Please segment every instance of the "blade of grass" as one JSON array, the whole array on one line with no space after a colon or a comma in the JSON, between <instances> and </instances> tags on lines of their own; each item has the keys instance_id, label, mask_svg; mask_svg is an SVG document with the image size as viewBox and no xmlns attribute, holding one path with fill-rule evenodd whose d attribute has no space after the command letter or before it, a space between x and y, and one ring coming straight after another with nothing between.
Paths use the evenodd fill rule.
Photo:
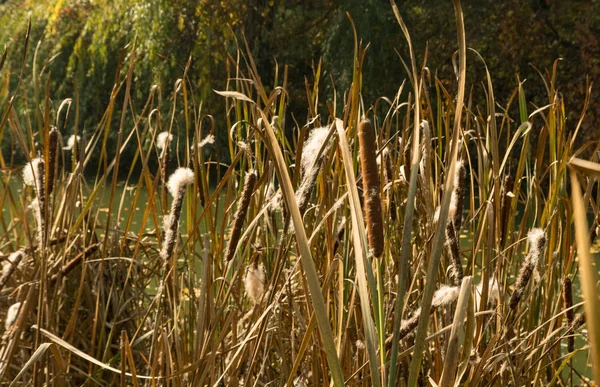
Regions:
<instances>
[{"instance_id":1,"label":"blade of grass","mask_svg":"<svg viewBox=\"0 0 600 387\"><path fill-rule=\"evenodd\" d=\"M570 174L571 178L572 200L574 212L575 232L582 293L585 302L584 305L592 363L592 367L595 381L600 384L600 306L597 299L597 279L596 268L590 252L590 244L585 207L579 181L577 180L576 172L572 170Z\"/></svg>"},{"instance_id":2,"label":"blade of grass","mask_svg":"<svg viewBox=\"0 0 600 387\"><path fill-rule=\"evenodd\" d=\"M282 153L272 128L266 116L262 110L258 110L261 116L265 125L264 140L275 162L275 170L282 189L283 196L293 223L297 242L304 271L305 271L317 321L321 335L332 377L335 386L344 386L344 379L335 346L332 330L324 301L319 284L317 272L311 254L302 218L296 201L295 194Z\"/></svg>"},{"instance_id":3,"label":"blade of grass","mask_svg":"<svg viewBox=\"0 0 600 387\"><path fill-rule=\"evenodd\" d=\"M379 379L377 351L377 334L370 308L371 301L368 292L369 286L365 272L367 263L366 256L367 247L366 234L362 212L360 205L357 187L352 164L353 162L345 132L341 120L336 120L335 124L337 128L340 146L350 199L350 207L352 218L352 237L356 262L356 273L358 281L358 290L363 320L365 327L365 335L369 357L369 362L371 373L373 386L379 386L381 383ZM376 284L371 280L370 289L376 289Z\"/></svg>"}]
</instances>

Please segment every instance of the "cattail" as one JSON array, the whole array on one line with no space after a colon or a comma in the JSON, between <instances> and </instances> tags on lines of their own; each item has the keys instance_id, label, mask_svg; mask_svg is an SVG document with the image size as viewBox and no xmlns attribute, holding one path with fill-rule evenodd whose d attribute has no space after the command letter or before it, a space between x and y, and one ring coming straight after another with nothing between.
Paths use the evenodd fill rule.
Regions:
<instances>
[{"instance_id":1,"label":"cattail","mask_svg":"<svg viewBox=\"0 0 600 387\"><path fill-rule=\"evenodd\" d=\"M546 235L544 231L538 228L533 228L528 234L528 239L530 247L529 252L524 261L518 278L516 284L515 289L511 296L509 303L510 309L515 310L524 293L525 289L531 278L535 267L544 250L546 242Z\"/></svg>"},{"instance_id":2,"label":"cattail","mask_svg":"<svg viewBox=\"0 0 600 387\"><path fill-rule=\"evenodd\" d=\"M325 127L314 128L310 133L307 139L304 143L302 151L301 165L302 179L300 185L295 194L299 209L302 215L306 210L315 187L320 170L326 155L334 142L330 140L326 143L329 132L329 128Z\"/></svg>"},{"instance_id":3,"label":"cattail","mask_svg":"<svg viewBox=\"0 0 600 387\"><path fill-rule=\"evenodd\" d=\"M44 234L44 224L45 202L44 184L45 164L42 158L35 158L23 168L23 179L26 185L33 186L35 187L37 197L36 202L32 203L37 225L37 240L39 247L43 246Z\"/></svg>"},{"instance_id":4,"label":"cattail","mask_svg":"<svg viewBox=\"0 0 600 387\"><path fill-rule=\"evenodd\" d=\"M458 286L462 283L463 275L464 277L460 254L459 241L458 237L456 234L455 228L452 222L448 220L446 227L446 246L449 253L450 259L450 274L454 284Z\"/></svg>"},{"instance_id":5,"label":"cattail","mask_svg":"<svg viewBox=\"0 0 600 387\"><path fill-rule=\"evenodd\" d=\"M264 293L265 278L265 274L263 265L258 262L258 260L256 260L248 266L245 278L245 287L246 293L255 305L259 303Z\"/></svg>"},{"instance_id":6,"label":"cattail","mask_svg":"<svg viewBox=\"0 0 600 387\"><path fill-rule=\"evenodd\" d=\"M0 278L0 289L1 291L8 282L15 271L15 270L21 266L21 262L25 255L25 253L21 250L11 253L7 260L3 264L2 276Z\"/></svg>"},{"instance_id":7,"label":"cattail","mask_svg":"<svg viewBox=\"0 0 600 387\"><path fill-rule=\"evenodd\" d=\"M386 186L389 185L386 197L388 203L388 207L390 215L390 219L394 222L396 219L396 204L394 195L393 190L393 183L394 179L393 175L392 158L387 148L382 151L385 169L385 176Z\"/></svg>"},{"instance_id":8,"label":"cattail","mask_svg":"<svg viewBox=\"0 0 600 387\"><path fill-rule=\"evenodd\" d=\"M359 144L363 186L365 201L365 213L367 225L368 240L372 255L379 258L382 255L384 247L383 224L380 193L379 176L376 160L376 144L375 137L370 120L364 119L359 123L358 130Z\"/></svg>"},{"instance_id":9,"label":"cattail","mask_svg":"<svg viewBox=\"0 0 600 387\"><path fill-rule=\"evenodd\" d=\"M334 252L336 252L339 247L343 242L344 237L346 229L346 219L347 218L343 217L339 225L338 224L336 235L336 239L334 243Z\"/></svg>"},{"instance_id":10,"label":"cattail","mask_svg":"<svg viewBox=\"0 0 600 387\"><path fill-rule=\"evenodd\" d=\"M179 168L170 176L167 187L173 198L170 214L164 219L165 235L165 242L163 245L160 255L164 262L168 262L168 261L172 255L177 237L180 217L187 186L193 184L194 180L194 174L192 170L188 168Z\"/></svg>"},{"instance_id":11,"label":"cattail","mask_svg":"<svg viewBox=\"0 0 600 387\"><path fill-rule=\"evenodd\" d=\"M161 152L162 165L161 168L161 175L164 185L167 181L168 171L168 167L170 159L170 146L169 148L170 143L173 138L172 134L166 131L165 131L158 134L156 141L156 146Z\"/></svg>"},{"instance_id":12,"label":"cattail","mask_svg":"<svg viewBox=\"0 0 600 387\"><path fill-rule=\"evenodd\" d=\"M456 169L454 178L453 191L451 197L449 216L454 227L456 234L459 234L462 226L462 220L465 195L465 187L466 169L463 160L457 160Z\"/></svg>"},{"instance_id":13,"label":"cattail","mask_svg":"<svg viewBox=\"0 0 600 387\"><path fill-rule=\"evenodd\" d=\"M440 307L452 303L458 299L460 289L459 287L442 285L434 294L431 305L430 314ZM399 332L398 339L401 340L405 337L417 327L421 312L422 309L418 308L409 319L402 322Z\"/></svg>"},{"instance_id":14,"label":"cattail","mask_svg":"<svg viewBox=\"0 0 600 387\"><path fill-rule=\"evenodd\" d=\"M227 261L229 261L233 258L241 233L242 228L251 200L255 184L257 180L257 175L255 171L249 171L246 175L239 205L234 217L233 227L231 233L226 250L225 256Z\"/></svg>"},{"instance_id":15,"label":"cattail","mask_svg":"<svg viewBox=\"0 0 600 387\"><path fill-rule=\"evenodd\" d=\"M574 318L574 312L572 308L573 304L572 291L572 283L570 278L566 277L563 283L563 290L562 294L563 298L563 307L566 312L566 323L567 327L573 326ZM574 352L574 338L571 334L567 339L567 345L569 353Z\"/></svg>"},{"instance_id":16,"label":"cattail","mask_svg":"<svg viewBox=\"0 0 600 387\"><path fill-rule=\"evenodd\" d=\"M303 176L306 176L310 171L321 159L325 151L321 152L321 157L318 156L326 141L329 133L329 127L321 127L312 129L303 145L301 165L301 171ZM331 142L326 145L329 146Z\"/></svg>"},{"instance_id":17,"label":"cattail","mask_svg":"<svg viewBox=\"0 0 600 387\"><path fill-rule=\"evenodd\" d=\"M501 246L505 246L504 245L508 231L508 220L510 212L512 201L514 195L511 191L513 184L513 180L511 176L507 175L504 180L503 185L502 204L501 215L500 238L500 242Z\"/></svg>"},{"instance_id":18,"label":"cattail","mask_svg":"<svg viewBox=\"0 0 600 387\"><path fill-rule=\"evenodd\" d=\"M21 304L22 303L18 302L9 307L6 317L5 322L5 330L8 331L13 325L17 319L20 310Z\"/></svg>"},{"instance_id":19,"label":"cattail","mask_svg":"<svg viewBox=\"0 0 600 387\"><path fill-rule=\"evenodd\" d=\"M58 165L58 160L57 156L58 148L59 132L54 126L49 133L49 138L48 161L48 172L47 193L50 194L52 193L54 188L56 176Z\"/></svg>"},{"instance_id":20,"label":"cattail","mask_svg":"<svg viewBox=\"0 0 600 387\"><path fill-rule=\"evenodd\" d=\"M79 136L71 135L67 140L67 145L61 149L69 151L71 150L75 147L76 141L78 144L81 140L81 137Z\"/></svg>"}]
</instances>

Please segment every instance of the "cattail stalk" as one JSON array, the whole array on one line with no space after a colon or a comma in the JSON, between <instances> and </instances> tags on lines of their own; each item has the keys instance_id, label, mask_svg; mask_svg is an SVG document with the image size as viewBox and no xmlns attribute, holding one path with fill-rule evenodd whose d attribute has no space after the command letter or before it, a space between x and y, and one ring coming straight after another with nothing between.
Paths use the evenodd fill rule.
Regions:
<instances>
[{"instance_id":1,"label":"cattail stalk","mask_svg":"<svg viewBox=\"0 0 600 387\"><path fill-rule=\"evenodd\" d=\"M47 194L50 195L53 191L55 184L56 176L58 165L58 158L57 156L58 148L59 132L54 126L49 132L48 163L48 171Z\"/></svg>"},{"instance_id":2,"label":"cattail stalk","mask_svg":"<svg viewBox=\"0 0 600 387\"><path fill-rule=\"evenodd\" d=\"M507 175L504 180L503 184L503 188L501 216L500 237L500 245L503 247L506 239L506 235L508 232L508 220L510 212L512 201L514 195L511 191L513 184L513 180L511 176Z\"/></svg>"},{"instance_id":3,"label":"cattail stalk","mask_svg":"<svg viewBox=\"0 0 600 387\"><path fill-rule=\"evenodd\" d=\"M179 168L170 176L167 187L173 198L170 214L165 218L165 242L162 247L160 255L164 262L168 262L173 253L177 237L180 217L187 186L193 184L194 178L194 174L190 168Z\"/></svg>"},{"instance_id":4,"label":"cattail stalk","mask_svg":"<svg viewBox=\"0 0 600 387\"><path fill-rule=\"evenodd\" d=\"M566 319L566 326L569 327L573 325L574 319L574 312L572 308L573 304L572 289L572 282L570 278L566 277L563 283L563 290L562 294L563 298L563 308L565 309ZM570 353L574 352L574 337L570 334L567 339L567 345L569 354Z\"/></svg>"},{"instance_id":5,"label":"cattail stalk","mask_svg":"<svg viewBox=\"0 0 600 387\"><path fill-rule=\"evenodd\" d=\"M25 184L34 187L37 198L32 202L32 206L36 220L37 230L37 238L38 246L43 248L44 234L45 195L45 167L44 160L38 157L34 159L23 168L23 179Z\"/></svg>"},{"instance_id":6,"label":"cattail stalk","mask_svg":"<svg viewBox=\"0 0 600 387\"><path fill-rule=\"evenodd\" d=\"M226 250L225 256L227 261L230 261L233 257L238 244L244 222L251 200L257 178L257 172L251 171L246 174L245 182L242 191L240 203L234 217L233 227L231 233Z\"/></svg>"},{"instance_id":7,"label":"cattail stalk","mask_svg":"<svg viewBox=\"0 0 600 387\"><path fill-rule=\"evenodd\" d=\"M396 204L393 189L393 183L394 179L393 174L392 161L390 153L387 148L383 150L382 155L384 161L386 185L390 185L389 186L386 196L391 221L394 222L396 221Z\"/></svg>"},{"instance_id":8,"label":"cattail stalk","mask_svg":"<svg viewBox=\"0 0 600 387\"><path fill-rule=\"evenodd\" d=\"M160 156L161 164L161 179L163 183L163 187L167 187L167 178L169 174L169 170L168 168L170 160L170 143L173 137L167 130L158 134L156 141L157 148L162 151ZM163 207L166 211L167 205L167 200L166 191L163 189L162 197Z\"/></svg>"},{"instance_id":9,"label":"cattail stalk","mask_svg":"<svg viewBox=\"0 0 600 387\"><path fill-rule=\"evenodd\" d=\"M381 204L379 180L379 176L376 159L376 144L374 132L370 120L364 118L359 124L358 129L359 145L362 176L365 207L365 213L367 228L369 246L374 257L379 257L383 254L384 246L383 223Z\"/></svg>"},{"instance_id":10,"label":"cattail stalk","mask_svg":"<svg viewBox=\"0 0 600 387\"><path fill-rule=\"evenodd\" d=\"M525 289L531 278L535 267L544 250L546 242L546 235L544 231L535 227L528 233L528 239L530 246L530 250L524 261L518 278L516 284L515 289L511 296L509 303L510 310L516 310L517 307L524 293Z\"/></svg>"}]
</instances>

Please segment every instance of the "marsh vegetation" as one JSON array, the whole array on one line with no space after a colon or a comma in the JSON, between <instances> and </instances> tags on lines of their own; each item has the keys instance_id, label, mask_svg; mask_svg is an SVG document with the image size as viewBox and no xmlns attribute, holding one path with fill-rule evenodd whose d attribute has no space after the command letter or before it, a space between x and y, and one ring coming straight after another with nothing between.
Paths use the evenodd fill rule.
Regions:
<instances>
[{"instance_id":1,"label":"marsh vegetation","mask_svg":"<svg viewBox=\"0 0 600 387\"><path fill-rule=\"evenodd\" d=\"M161 98L162 87L153 87L146 101L134 101L139 43L135 38L124 48L102 119L91 128L82 129L78 88L69 99L54 101L44 63L28 63L33 42L23 36L19 83L11 89L4 55L0 60L0 79L6 87L0 107L0 139L10 143L10 154L0 156L0 208L0 256L4 270L0 279L0 317L6 322L0 344L0 382L15 385L122 385L145 386L254 385L335 386L582 385L600 381L600 313L597 295L597 273L591 247L600 231L600 142L576 141L590 98L580 108L580 120L568 122L564 96L556 83L556 66L538 75L546 91L546 104L537 107L529 102L522 82L505 102L494 99L494 81L481 56L468 50L460 1L454 1L457 38L454 87L449 89L416 58L408 28L392 1L392 7L409 55L401 60L409 75L393 95L367 101L361 91L369 82L362 71L366 61L376 61L354 30L351 81L347 89L337 90L334 75L327 79L319 62L306 80L306 117L288 114L287 67L278 66L271 85L263 84L249 47L242 42L228 58L226 85L210 97L224 99L224 111L207 112L197 98L186 68L172 85L171 99ZM469 85L467 66L486 69L486 82ZM226 147L214 146L218 128L226 128ZM32 85L21 85L22 74L33 69ZM486 95L482 104L473 104L474 89ZM120 158L125 149L132 155L126 164ZM107 146L109 136L116 136L116 146ZM334 92L323 95L324 82ZM28 161L17 165L19 153Z\"/></svg>"}]
</instances>

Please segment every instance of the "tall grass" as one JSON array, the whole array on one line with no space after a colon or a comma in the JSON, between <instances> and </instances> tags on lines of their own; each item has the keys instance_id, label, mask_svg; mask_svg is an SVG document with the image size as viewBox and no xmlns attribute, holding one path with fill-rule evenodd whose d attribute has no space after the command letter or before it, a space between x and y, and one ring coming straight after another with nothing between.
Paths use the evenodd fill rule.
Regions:
<instances>
[{"instance_id":1,"label":"tall grass","mask_svg":"<svg viewBox=\"0 0 600 387\"><path fill-rule=\"evenodd\" d=\"M137 109L132 71L138 60L136 43L125 48L103 119L94 129L79 129L78 92L69 100L53 102L42 62L29 67L28 37L24 38L22 67L13 74L0 59L0 81L7 85L0 106L0 138L10 143L12 154L1 156L0 225L0 316L6 325L0 344L0 383L16 385L331 385L573 385L590 384L599 361L597 283L590 248L598 228L600 141L575 148L579 124L565 121L564 100L555 83L556 66L536 80L546 84L548 103L540 108L528 102L522 82L508 101L495 101L491 73L483 84L470 85L467 66L486 66L482 57L468 51L460 2L455 0L458 42L456 94L428 72L411 47L409 31L392 0L395 14L408 43L407 81L393 97L370 102L362 99L362 65L371 55L354 30L355 58L350 89L323 93L320 63L306 88L310 108L306 117L290 116L285 72L276 71L275 85L263 85L247 45L228 59L229 76L214 98L225 98L226 111L204 113L184 72L174 85L172 100L165 102L157 86ZM33 86L20 84L20 72L35 70ZM132 165L120 163L120 154L134 150ZM482 105L474 107L472 90L486 95ZM28 164L17 166L13 154L24 154ZM107 139L116 132L117 146L112 150ZM23 101L31 108L17 111L16 100ZM227 147L211 145L216 135ZM586 222L595 213L591 233ZM30 184L18 192L24 177ZM73 145L62 148L72 134ZM96 172L90 165L100 159Z\"/></svg>"}]
</instances>

